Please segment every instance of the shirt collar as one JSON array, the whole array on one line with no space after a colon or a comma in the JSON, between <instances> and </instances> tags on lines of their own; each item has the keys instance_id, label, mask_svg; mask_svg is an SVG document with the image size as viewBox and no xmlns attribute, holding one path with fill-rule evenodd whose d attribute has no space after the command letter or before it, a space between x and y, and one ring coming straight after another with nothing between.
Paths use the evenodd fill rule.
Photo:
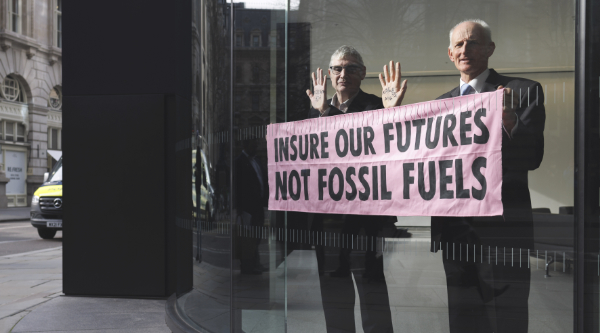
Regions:
<instances>
[{"instance_id":1,"label":"shirt collar","mask_svg":"<svg viewBox=\"0 0 600 333\"><path fill-rule=\"evenodd\" d=\"M360 91L356 93L356 94L345 101L341 103L339 108L340 110L341 111L345 113L348 109L353 100L354 100ZM330 105L335 107L335 106L337 103L337 93L333 95Z\"/></svg>"},{"instance_id":2,"label":"shirt collar","mask_svg":"<svg viewBox=\"0 0 600 333\"><path fill-rule=\"evenodd\" d=\"M462 80L462 77L460 80L460 87L461 91L464 84L469 84L475 91L477 93L481 93L484 85L486 81L489 76L490 72L489 68L488 68L474 79L467 83Z\"/></svg>"}]
</instances>

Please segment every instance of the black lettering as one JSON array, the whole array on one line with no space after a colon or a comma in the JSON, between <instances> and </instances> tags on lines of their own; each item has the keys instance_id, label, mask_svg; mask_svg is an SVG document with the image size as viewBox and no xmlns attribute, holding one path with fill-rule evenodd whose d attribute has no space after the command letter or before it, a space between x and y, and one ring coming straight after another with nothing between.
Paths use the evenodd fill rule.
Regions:
<instances>
[{"instance_id":1,"label":"black lettering","mask_svg":"<svg viewBox=\"0 0 600 333\"><path fill-rule=\"evenodd\" d=\"M349 167L346 171L346 181L350 186L352 190L351 192L346 191L346 199L351 201L355 199L357 194L357 191L354 180L350 177L355 174L355 168L353 167Z\"/></svg>"},{"instance_id":2,"label":"black lettering","mask_svg":"<svg viewBox=\"0 0 600 333\"><path fill-rule=\"evenodd\" d=\"M336 152L339 157L344 157L347 155L348 151L348 136L345 130L341 129L337 132L336 136L335 143ZM342 138L344 142L344 146L343 150L341 150L340 145L340 141L339 143L340 138Z\"/></svg>"},{"instance_id":3,"label":"black lettering","mask_svg":"<svg viewBox=\"0 0 600 333\"><path fill-rule=\"evenodd\" d=\"M279 201L279 193L281 193L281 197L283 200L287 200L287 171L283 171L283 178L281 178L281 176L280 172L276 172L276 194L275 199Z\"/></svg>"},{"instance_id":4,"label":"black lettering","mask_svg":"<svg viewBox=\"0 0 600 333\"><path fill-rule=\"evenodd\" d=\"M354 138L354 129L350 129L350 151L353 156L359 156L362 152L362 138L361 134L362 132L361 128L357 128L356 131L356 136L357 140L356 144L356 148L355 149Z\"/></svg>"},{"instance_id":5,"label":"black lettering","mask_svg":"<svg viewBox=\"0 0 600 333\"><path fill-rule=\"evenodd\" d=\"M289 180L288 186L290 198L294 200L295 201L299 200L301 191L301 185L299 173L295 170L291 170ZM296 187L296 192L294 192L294 179L296 184L295 189Z\"/></svg>"},{"instance_id":6,"label":"black lettering","mask_svg":"<svg viewBox=\"0 0 600 333\"><path fill-rule=\"evenodd\" d=\"M428 161L429 175L429 191L425 191L424 168L424 163L419 161L418 166L418 186L419 192L421 196L424 200L431 200L435 196L436 190L436 178L435 161Z\"/></svg>"},{"instance_id":7,"label":"black lettering","mask_svg":"<svg viewBox=\"0 0 600 333\"><path fill-rule=\"evenodd\" d=\"M305 139L304 142L305 149L304 153L302 148L303 146L302 141L302 137L300 137L299 142L299 150L300 158L301 160L305 160L308 158L309 146L308 139L308 135L305 135L304 138Z\"/></svg>"},{"instance_id":8,"label":"black lettering","mask_svg":"<svg viewBox=\"0 0 600 333\"><path fill-rule=\"evenodd\" d=\"M403 194L403 198L406 199L410 199L410 189L409 185L414 183L414 177L410 176L410 172L414 170L414 163L404 163L403 166L404 185Z\"/></svg>"},{"instance_id":9,"label":"black lettering","mask_svg":"<svg viewBox=\"0 0 600 333\"><path fill-rule=\"evenodd\" d=\"M460 133L461 145L469 145L473 142L471 138L466 136L467 132L471 132L471 124L466 124L466 119L471 117L471 111L464 111L466 112L461 112L460 117ZM457 196L458 198L458 194L457 192Z\"/></svg>"},{"instance_id":10,"label":"black lettering","mask_svg":"<svg viewBox=\"0 0 600 333\"><path fill-rule=\"evenodd\" d=\"M470 190L468 189L464 189L463 185L464 181L463 172L463 163L462 159L456 159L455 162L455 166L456 188L456 198L470 198Z\"/></svg>"},{"instance_id":11,"label":"black lettering","mask_svg":"<svg viewBox=\"0 0 600 333\"><path fill-rule=\"evenodd\" d=\"M427 148L432 149L436 148L439 141L441 122L441 117L435 117L436 123L435 127L436 125L435 131L434 138L435 139L431 140L431 135L432 127L434 119L433 117L429 117L428 120L426 136L426 142L425 140L426 146Z\"/></svg>"},{"instance_id":12,"label":"black lettering","mask_svg":"<svg viewBox=\"0 0 600 333\"><path fill-rule=\"evenodd\" d=\"M325 177L327 173L327 170L325 169L318 169L318 174L319 200L323 200L323 191L326 186L327 186L327 182L323 180L323 177Z\"/></svg>"},{"instance_id":13,"label":"black lettering","mask_svg":"<svg viewBox=\"0 0 600 333\"><path fill-rule=\"evenodd\" d=\"M485 198L487 187L487 183L485 177L481 172L480 168L487 168L487 159L484 157L479 157L474 160L472 167L472 172L474 176L479 182L482 188L479 190L472 186L472 194L474 199L481 200Z\"/></svg>"},{"instance_id":14,"label":"black lettering","mask_svg":"<svg viewBox=\"0 0 600 333\"><path fill-rule=\"evenodd\" d=\"M389 130L393 129L393 124L389 123L383 125L384 136L385 148L385 153L390 153L390 141L394 140L394 138L393 134L391 134L390 135Z\"/></svg>"},{"instance_id":15,"label":"black lettering","mask_svg":"<svg viewBox=\"0 0 600 333\"><path fill-rule=\"evenodd\" d=\"M447 190L447 185L452 183L452 176L446 174L446 169L451 168L453 164L453 160L439 160L440 176L440 199L450 199L454 198L454 191L450 190Z\"/></svg>"},{"instance_id":16,"label":"black lettering","mask_svg":"<svg viewBox=\"0 0 600 333\"><path fill-rule=\"evenodd\" d=\"M369 155L370 150L372 154L376 154L374 149L372 143L374 139L374 132L372 128L372 127L368 126L364 127L364 137L365 155Z\"/></svg>"},{"instance_id":17,"label":"black lettering","mask_svg":"<svg viewBox=\"0 0 600 333\"><path fill-rule=\"evenodd\" d=\"M274 149L275 155L275 162L278 162L279 161L278 154L278 142L276 137L274 140L274 147L275 151ZM10 171L10 170L11 169L7 170Z\"/></svg>"},{"instance_id":18,"label":"black lettering","mask_svg":"<svg viewBox=\"0 0 600 333\"><path fill-rule=\"evenodd\" d=\"M363 186L365 190L364 192L359 192L359 199L362 201L367 201L370 195L370 187L367 181L365 180L364 175L368 175L369 171L368 167L364 166L359 169L359 180Z\"/></svg>"},{"instance_id":19,"label":"black lettering","mask_svg":"<svg viewBox=\"0 0 600 333\"><path fill-rule=\"evenodd\" d=\"M297 148L295 144L293 143L297 140L297 136L295 135L293 135L290 140L290 146L293 152L294 153L290 154L290 160L294 161L296 160L298 155L297 152Z\"/></svg>"},{"instance_id":20,"label":"black lettering","mask_svg":"<svg viewBox=\"0 0 600 333\"><path fill-rule=\"evenodd\" d=\"M372 166L372 173L373 193L373 200L378 200L379 195L378 182L378 170L377 166Z\"/></svg>"},{"instance_id":21,"label":"black lettering","mask_svg":"<svg viewBox=\"0 0 600 333\"><path fill-rule=\"evenodd\" d=\"M307 179L309 175L310 177L310 169L304 169L300 171L303 178L304 188L305 200L309 200L308 187L308 183Z\"/></svg>"},{"instance_id":22,"label":"black lettering","mask_svg":"<svg viewBox=\"0 0 600 333\"><path fill-rule=\"evenodd\" d=\"M326 140L326 139L328 136L328 132L322 132L320 133L321 145L321 158L327 158L329 157L329 153L325 150L328 148L328 143Z\"/></svg>"},{"instance_id":23,"label":"black lettering","mask_svg":"<svg viewBox=\"0 0 600 333\"><path fill-rule=\"evenodd\" d=\"M477 144L484 144L488 142L489 138L489 131L485 124L483 123L481 119L482 117L486 117L486 110L487 109L483 108L482 109L478 109L475 114L474 121L475 125L481 130L482 134L481 136L477 135L474 135L474 142Z\"/></svg>"},{"instance_id":24,"label":"black lettering","mask_svg":"<svg viewBox=\"0 0 600 333\"><path fill-rule=\"evenodd\" d=\"M289 160L288 149L289 138L287 136L284 143L284 139L283 138L279 138L279 160L281 161L285 160L283 158L284 156L286 161L288 161Z\"/></svg>"},{"instance_id":25,"label":"black lettering","mask_svg":"<svg viewBox=\"0 0 600 333\"><path fill-rule=\"evenodd\" d=\"M425 126L425 120L423 119L412 120L412 125L416 127L417 128L416 132L415 149L416 150L418 150L420 146L420 141L421 129L424 124Z\"/></svg>"},{"instance_id":26,"label":"black lettering","mask_svg":"<svg viewBox=\"0 0 600 333\"><path fill-rule=\"evenodd\" d=\"M456 117L452 114L447 114L445 117L444 121L443 138L443 147L447 147L448 145L448 141L449 139L452 145L453 146L458 146L458 144L454 137L453 132L454 129L456 125Z\"/></svg>"},{"instance_id":27,"label":"black lettering","mask_svg":"<svg viewBox=\"0 0 600 333\"><path fill-rule=\"evenodd\" d=\"M392 198L392 193L391 191L387 191L387 184L386 169L386 165L382 165L381 168L381 199L384 200L391 200Z\"/></svg>"},{"instance_id":28,"label":"black lettering","mask_svg":"<svg viewBox=\"0 0 600 333\"><path fill-rule=\"evenodd\" d=\"M411 137L411 126L410 121L406 121L405 124L405 142L406 143L402 144L402 123L400 122L396 122L397 138L397 146L399 151L402 152L406 152L408 149L410 145Z\"/></svg>"},{"instance_id":29,"label":"black lettering","mask_svg":"<svg viewBox=\"0 0 600 333\"><path fill-rule=\"evenodd\" d=\"M343 173L342 172L339 168L335 167L331 170L331 172L329 176L329 194L331 198L335 201L340 201L342 197L343 193L344 185ZM338 191L336 194L334 191L334 176L338 176Z\"/></svg>"},{"instance_id":30,"label":"black lettering","mask_svg":"<svg viewBox=\"0 0 600 333\"><path fill-rule=\"evenodd\" d=\"M319 157L317 149L319 144L319 138L317 134L310 134L310 158L313 159L319 159Z\"/></svg>"}]
</instances>

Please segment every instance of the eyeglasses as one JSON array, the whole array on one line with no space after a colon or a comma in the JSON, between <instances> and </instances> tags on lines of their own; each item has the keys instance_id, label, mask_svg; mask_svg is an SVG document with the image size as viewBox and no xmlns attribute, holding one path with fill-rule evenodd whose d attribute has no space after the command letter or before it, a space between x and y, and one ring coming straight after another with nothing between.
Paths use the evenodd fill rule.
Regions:
<instances>
[{"instance_id":1,"label":"eyeglasses","mask_svg":"<svg viewBox=\"0 0 600 333\"><path fill-rule=\"evenodd\" d=\"M361 71L363 67L355 65L351 65L347 66L331 66L329 67L333 74L338 75L345 69L346 73L351 74L357 73Z\"/></svg>"}]
</instances>

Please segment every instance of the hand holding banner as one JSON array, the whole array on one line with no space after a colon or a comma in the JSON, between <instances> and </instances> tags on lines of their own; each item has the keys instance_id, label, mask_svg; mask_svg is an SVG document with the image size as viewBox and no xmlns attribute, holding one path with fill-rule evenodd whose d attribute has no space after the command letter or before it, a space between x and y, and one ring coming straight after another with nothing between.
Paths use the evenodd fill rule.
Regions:
<instances>
[{"instance_id":1,"label":"hand holding banner","mask_svg":"<svg viewBox=\"0 0 600 333\"><path fill-rule=\"evenodd\" d=\"M502 89L492 92L432 101L397 107L294 122L268 125L267 132L269 192L269 210L279 210L343 214L411 216L487 216L502 215L501 189L502 185Z\"/></svg>"}]
</instances>

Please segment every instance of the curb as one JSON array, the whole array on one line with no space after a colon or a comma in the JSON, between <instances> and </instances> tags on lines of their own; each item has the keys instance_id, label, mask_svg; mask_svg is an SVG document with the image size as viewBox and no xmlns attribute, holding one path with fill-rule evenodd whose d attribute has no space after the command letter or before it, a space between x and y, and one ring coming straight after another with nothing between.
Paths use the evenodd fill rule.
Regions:
<instances>
[{"instance_id":1,"label":"curb","mask_svg":"<svg viewBox=\"0 0 600 333\"><path fill-rule=\"evenodd\" d=\"M12 222L29 221L30 221L30 217L26 217L28 218L20 218L4 219L0 219L0 223Z\"/></svg>"}]
</instances>

